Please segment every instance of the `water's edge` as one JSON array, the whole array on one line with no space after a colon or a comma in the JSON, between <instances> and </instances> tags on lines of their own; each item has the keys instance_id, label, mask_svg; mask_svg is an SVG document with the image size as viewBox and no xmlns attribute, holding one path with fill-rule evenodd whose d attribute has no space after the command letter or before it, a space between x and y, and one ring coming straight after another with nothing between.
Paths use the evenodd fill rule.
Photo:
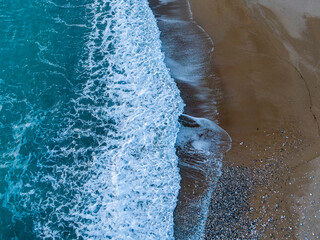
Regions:
<instances>
[{"instance_id":1,"label":"water's edge","mask_svg":"<svg viewBox=\"0 0 320 240\"><path fill-rule=\"evenodd\" d=\"M185 114L180 117L181 126L176 145L179 162L180 174L182 178L177 207L175 211L175 239L200 239L204 237L205 227L211 196L221 172L223 154L230 149L231 137L217 125L219 116L217 105L221 97L221 92L219 88L219 83L212 72L210 64L213 51L213 41L207 33L194 21L189 1L185 0L150 0L150 5L157 19L161 34L162 47L166 57L166 65L171 70L171 74L176 81L183 99L186 104L184 111ZM213 83L209 88L207 84L208 79Z\"/></svg>"}]
</instances>

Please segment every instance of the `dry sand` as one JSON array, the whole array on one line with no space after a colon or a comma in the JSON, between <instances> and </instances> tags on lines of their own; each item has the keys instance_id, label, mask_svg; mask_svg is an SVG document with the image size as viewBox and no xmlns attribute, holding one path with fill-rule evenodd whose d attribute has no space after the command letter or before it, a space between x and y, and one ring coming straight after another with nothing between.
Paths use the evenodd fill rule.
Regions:
<instances>
[{"instance_id":1,"label":"dry sand","mask_svg":"<svg viewBox=\"0 0 320 240\"><path fill-rule=\"evenodd\" d=\"M223 99L219 104L220 124L233 138L233 147L225 158L224 173L212 199L211 210L206 229L208 239L250 239L254 238L265 239L320 239L320 199L318 186L320 179L320 143L319 139L320 105L320 0L190 0L195 21L204 28L214 41L215 49L213 54L212 65L215 74L222 82Z\"/></svg>"}]
</instances>

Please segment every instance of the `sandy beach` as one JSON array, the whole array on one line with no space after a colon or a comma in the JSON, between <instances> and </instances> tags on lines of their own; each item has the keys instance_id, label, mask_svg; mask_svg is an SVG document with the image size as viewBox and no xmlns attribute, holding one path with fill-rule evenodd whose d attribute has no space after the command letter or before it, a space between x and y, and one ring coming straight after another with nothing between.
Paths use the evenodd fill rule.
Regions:
<instances>
[{"instance_id":1,"label":"sandy beach","mask_svg":"<svg viewBox=\"0 0 320 240\"><path fill-rule=\"evenodd\" d=\"M214 51L211 64L215 76L221 80L222 100L218 102L219 124L229 133L233 140L232 148L225 157L223 173L211 202L211 210L206 227L206 239L320 239L320 198L318 185L320 173L320 143L319 139L320 105L320 2L316 0L301 1L297 0L246 0L242 1L208 0L190 0L194 19L210 35L214 42Z\"/></svg>"}]
</instances>

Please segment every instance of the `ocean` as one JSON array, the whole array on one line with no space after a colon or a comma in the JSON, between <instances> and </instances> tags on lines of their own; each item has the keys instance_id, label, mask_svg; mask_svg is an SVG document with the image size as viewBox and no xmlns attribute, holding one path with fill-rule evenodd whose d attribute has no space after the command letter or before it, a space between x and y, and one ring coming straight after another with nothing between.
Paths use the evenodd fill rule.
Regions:
<instances>
[{"instance_id":1,"label":"ocean","mask_svg":"<svg viewBox=\"0 0 320 240\"><path fill-rule=\"evenodd\" d=\"M1 35L0 62L0 154L1 158L0 171L0 239L171 239L173 234L173 211L176 205L180 179L174 145L178 130L178 117L182 113L183 105L179 92L164 63L159 33L154 16L146 0L123 1L119 0L79 1L10 0L0 2Z\"/></svg>"},{"instance_id":2,"label":"ocean","mask_svg":"<svg viewBox=\"0 0 320 240\"><path fill-rule=\"evenodd\" d=\"M58 0L8 0L0 2L0 239L171 239L178 238L175 219L179 219L179 213L175 213L181 181L183 160L178 163L178 157L190 155L190 147L184 155L185 148L191 141L197 152L192 154L209 154L215 166L209 172L216 175L221 166L221 148L213 148L216 154L213 158L211 146L219 146L220 139L225 138L223 131L210 121L183 115L184 103L164 55L157 22L147 0L76 0L72 1ZM190 132L196 122L196 129L202 131L201 140ZM201 214L201 221L205 220L205 214Z\"/></svg>"}]
</instances>

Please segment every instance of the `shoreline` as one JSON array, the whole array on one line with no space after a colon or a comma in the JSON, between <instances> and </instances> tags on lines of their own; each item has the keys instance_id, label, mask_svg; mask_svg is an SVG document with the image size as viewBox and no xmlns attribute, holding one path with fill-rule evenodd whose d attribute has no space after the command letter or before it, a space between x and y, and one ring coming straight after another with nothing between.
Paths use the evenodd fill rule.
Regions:
<instances>
[{"instance_id":1,"label":"shoreline","mask_svg":"<svg viewBox=\"0 0 320 240\"><path fill-rule=\"evenodd\" d=\"M264 0L250 1L229 1L190 0L194 19L213 39L215 48L211 65L214 72L222 81L223 99L218 107L220 115L220 126L230 134L233 140L232 148L225 156L222 177L212 198L210 214L206 227L206 239L244 237L280 239L289 238L293 239L306 238L314 239L320 233L319 224L320 213L319 204L319 191L316 186L320 175L320 161L318 157L320 152L319 123L320 95L317 91L319 84L319 63L320 35L316 30L320 25L320 16L307 15L299 19L294 10L295 3L285 2L286 6L280 14L277 10L281 1L273 1L273 5ZM296 19L304 22L298 26L304 25L303 34L288 24L288 19ZM240 207L237 203L243 203Z\"/></svg>"},{"instance_id":2,"label":"shoreline","mask_svg":"<svg viewBox=\"0 0 320 240\"><path fill-rule=\"evenodd\" d=\"M177 205L174 213L175 223L175 239L197 239L204 238L206 221L208 214L211 196L221 172L222 154L230 148L231 137L216 124L218 120L219 113L216 107L221 95L218 79L214 75L210 65L213 49L213 41L203 28L193 20L190 5L187 0L177 0L167 1L149 0L150 5L157 19L159 28L161 32L161 40L167 66L171 70L171 75L175 80L185 103L184 115L180 116L180 130L176 144L176 152L179 158L179 164L181 180ZM211 80L209 85L207 78Z\"/></svg>"}]
</instances>

